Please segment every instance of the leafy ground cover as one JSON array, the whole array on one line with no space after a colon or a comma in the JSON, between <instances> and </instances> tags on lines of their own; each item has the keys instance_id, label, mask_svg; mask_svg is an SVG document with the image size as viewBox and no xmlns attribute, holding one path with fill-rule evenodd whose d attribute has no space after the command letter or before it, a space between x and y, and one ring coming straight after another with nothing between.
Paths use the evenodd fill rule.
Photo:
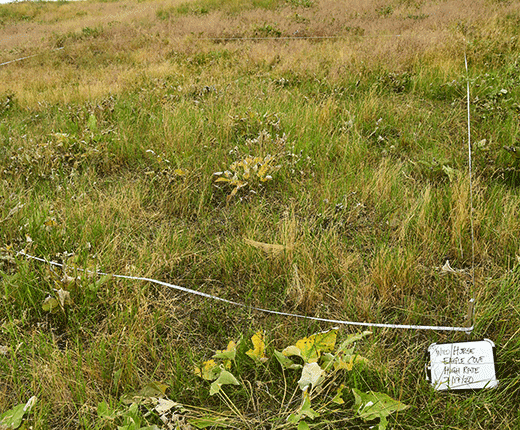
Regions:
<instances>
[{"instance_id":1,"label":"leafy ground cover","mask_svg":"<svg viewBox=\"0 0 520 430\"><path fill-rule=\"evenodd\" d=\"M233 1L182 1L18 3L0 6L0 62L32 56L0 67L0 276L0 427L15 428L292 428L490 428L518 428L520 344L518 298L520 210L519 12L517 2L453 2ZM459 394L433 392L425 378L426 349L430 343L467 340L466 334L378 329L363 337L352 326L334 330L326 324L257 312L144 282L90 274L84 270L151 278L256 307L342 320L425 325L465 325L469 298L477 298L473 339L490 338L497 346L498 389ZM473 149L474 265L471 244L464 55L468 56ZM338 336L313 359L289 353L324 332ZM52 266L22 257L20 251L65 265Z\"/></svg>"}]
</instances>

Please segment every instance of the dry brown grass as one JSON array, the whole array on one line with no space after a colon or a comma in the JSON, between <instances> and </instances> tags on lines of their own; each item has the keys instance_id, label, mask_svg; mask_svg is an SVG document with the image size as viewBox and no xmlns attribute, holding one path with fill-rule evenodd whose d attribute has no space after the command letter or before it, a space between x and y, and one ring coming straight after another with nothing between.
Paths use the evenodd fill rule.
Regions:
<instances>
[{"instance_id":1,"label":"dry brown grass","mask_svg":"<svg viewBox=\"0 0 520 430\"><path fill-rule=\"evenodd\" d=\"M138 83L141 76L162 76L176 72L167 59L171 52L179 52L189 56L195 52L228 50L244 52L243 64L273 64L279 72L327 74L329 78L338 79L347 69L351 72L383 62L390 70L406 69L416 57L425 56L431 63L449 71L460 62L460 53L464 48L463 33L486 24L492 32L494 18L515 9L513 4L497 3L491 8L487 1L472 2L462 1L421 4L417 6L401 2L392 6L392 12L387 15L380 13L385 4L379 1L360 2L322 1L310 9L279 8L273 11L265 10L246 11L237 16L227 15L218 11L200 16L172 16L166 20L157 19L156 12L168 8L172 10L183 2L176 0L165 2L69 3L65 5L42 7L36 22L8 24L0 29L0 50L3 62L40 52L40 56L0 68L0 92L15 91L21 103L31 105L37 102L83 100L121 91ZM345 38L332 43L317 44L310 41L262 41L246 46L241 41L217 45L208 40L196 42L199 37L254 36L255 29L270 24L286 36L300 35L313 36L340 36ZM84 28L102 29L98 37L80 37ZM65 50L58 52L49 52L61 37ZM82 66L99 62L99 53L105 57L101 65L89 70ZM7 6L22 9L30 7L25 4Z\"/></svg>"},{"instance_id":2,"label":"dry brown grass","mask_svg":"<svg viewBox=\"0 0 520 430\"><path fill-rule=\"evenodd\" d=\"M103 271L154 278L255 306L343 320L424 324L460 324L466 311L470 258L469 201L464 149L465 111L454 92L442 97L446 81L460 80L466 31L482 31L498 40L503 33L493 31L494 20L482 15L509 12L514 5L478 2L401 2L365 1L322 1L310 8L281 7L273 11L251 10L235 15L215 11L206 15L175 16L177 1L67 4L62 15L53 6L40 14L39 21L1 27L0 45L6 60L63 45L63 49L0 68L0 94L13 92L17 103L0 126L0 137L13 146L4 161L17 160L20 171L2 182L6 205L26 204L22 210L5 221L4 240L50 258L72 250ZM16 403L13 388L31 382L45 392L42 403L63 408L63 412L49 412L55 424L74 428L76 416L88 414L96 421L95 405L105 396L113 401L152 380L168 380L183 402L195 393L179 387L194 385L188 367L230 339L254 329L273 327L274 342L281 345L312 326L301 320L281 320L248 310L236 309L144 283L113 280L87 299L76 290L67 330L76 343L64 351L52 336L62 316L43 313L40 300L23 302L38 320L46 317L53 324L33 329L47 337L42 359L35 349L22 352L32 367L17 381L18 368L9 369L6 388L0 385L0 408ZM248 144L232 117L250 112L276 112L289 139L310 161L292 171L286 166L256 195L239 194L226 203L227 190L216 190L212 173L226 168L239 151L259 156L277 149L273 143ZM485 292L491 275L500 278L515 265L520 207L514 189L475 175L476 280L479 304L492 298ZM370 356L395 376L384 377L380 389L394 383L404 386L419 379L418 351L432 339L428 335L412 333L402 336L379 330ZM282 35L343 36L333 40L222 40L228 36L250 37L268 25L275 27ZM65 127L76 147L100 150L99 160L88 152L73 154L67 163L52 135ZM24 275L44 273L42 266L19 263L20 277L8 282L12 298L27 284ZM188 173L172 180L147 150L164 155ZM386 88L389 72L407 72L415 89ZM19 327L12 321L12 332L25 332L33 349L40 341L27 321ZM100 129L111 132L93 138L86 124L90 114L97 115ZM449 178L432 159L439 156L460 173ZM44 275L32 285L52 291L52 280ZM47 178L26 180L25 173L42 169ZM440 269L447 258L459 272L445 273ZM99 107L113 94L113 113ZM31 27L38 39L25 40L22 33ZM42 224L52 215L59 225L47 229ZM169 11L169 18L160 20L156 11ZM33 235L34 245L25 244L25 233ZM216 89L201 97L205 85ZM430 399L418 399L417 405L429 405ZM64 171L49 179L52 168ZM430 81L441 96L429 92ZM406 387L406 395L422 397Z\"/></svg>"}]
</instances>

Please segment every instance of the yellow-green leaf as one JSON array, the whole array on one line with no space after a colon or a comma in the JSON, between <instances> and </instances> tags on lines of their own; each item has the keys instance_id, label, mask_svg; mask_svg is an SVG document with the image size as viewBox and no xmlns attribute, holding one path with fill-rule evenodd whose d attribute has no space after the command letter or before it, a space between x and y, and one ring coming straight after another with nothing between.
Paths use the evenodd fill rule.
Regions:
<instances>
[{"instance_id":1,"label":"yellow-green leaf","mask_svg":"<svg viewBox=\"0 0 520 430\"><path fill-rule=\"evenodd\" d=\"M53 218L50 219L44 222L44 225L47 227L54 227L58 225L57 221Z\"/></svg>"},{"instance_id":2,"label":"yellow-green leaf","mask_svg":"<svg viewBox=\"0 0 520 430\"><path fill-rule=\"evenodd\" d=\"M47 312L51 312L54 313L58 310L60 306L59 302L56 298L49 296L44 300L44 301L42 305L42 309Z\"/></svg>"},{"instance_id":3,"label":"yellow-green leaf","mask_svg":"<svg viewBox=\"0 0 520 430\"><path fill-rule=\"evenodd\" d=\"M176 168L178 169L174 169L174 174L177 176L186 176L188 174L188 170L181 168Z\"/></svg>"},{"instance_id":4,"label":"yellow-green leaf","mask_svg":"<svg viewBox=\"0 0 520 430\"><path fill-rule=\"evenodd\" d=\"M137 394L138 396L145 397L161 397L165 395L167 390L169 386L160 382L156 381L152 381L143 387Z\"/></svg>"},{"instance_id":5,"label":"yellow-green leaf","mask_svg":"<svg viewBox=\"0 0 520 430\"><path fill-rule=\"evenodd\" d=\"M296 355L301 357L305 363L317 362L323 352L330 352L334 349L337 333L337 327L328 331L315 334L309 337L298 340L295 345L289 346L281 352L286 356Z\"/></svg>"},{"instance_id":6,"label":"yellow-green leaf","mask_svg":"<svg viewBox=\"0 0 520 430\"><path fill-rule=\"evenodd\" d=\"M234 360L236 355L237 344L233 341L229 341L227 348L224 350L217 350L215 354L214 353L213 358L218 358L228 360Z\"/></svg>"},{"instance_id":7,"label":"yellow-green leaf","mask_svg":"<svg viewBox=\"0 0 520 430\"><path fill-rule=\"evenodd\" d=\"M368 335L372 334L373 333L369 331L364 331L361 333L356 333L348 335L346 339L342 342L338 348L337 352L339 353L340 351L345 350L347 346L357 341L358 340L360 340Z\"/></svg>"},{"instance_id":8,"label":"yellow-green leaf","mask_svg":"<svg viewBox=\"0 0 520 430\"><path fill-rule=\"evenodd\" d=\"M216 179L215 182L229 182L232 180L226 177L220 177Z\"/></svg>"},{"instance_id":9,"label":"yellow-green leaf","mask_svg":"<svg viewBox=\"0 0 520 430\"><path fill-rule=\"evenodd\" d=\"M260 179L264 178L268 171L270 166L267 164L263 164L258 171L257 174Z\"/></svg>"},{"instance_id":10,"label":"yellow-green leaf","mask_svg":"<svg viewBox=\"0 0 520 430\"><path fill-rule=\"evenodd\" d=\"M347 371L351 371L356 363L366 362L367 359L357 354L350 354L352 355L347 355L340 357L338 356L334 363L334 370L346 369Z\"/></svg>"},{"instance_id":11,"label":"yellow-green leaf","mask_svg":"<svg viewBox=\"0 0 520 430\"><path fill-rule=\"evenodd\" d=\"M282 367L282 368L287 369L298 369L302 368L302 365L296 363L284 355L280 352L276 350L275 349L274 354L274 355Z\"/></svg>"},{"instance_id":12,"label":"yellow-green leaf","mask_svg":"<svg viewBox=\"0 0 520 430\"><path fill-rule=\"evenodd\" d=\"M222 385L240 385L240 384L236 378L229 372L225 370L222 370L217 380L214 381L211 385L210 390L210 394L211 396L220 392Z\"/></svg>"},{"instance_id":13,"label":"yellow-green leaf","mask_svg":"<svg viewBox=\"0 0 520 430\"><path fill-rule=\"evenodd\" d=\"M236 194L239 188L237 187L233 189L231 193L227 196L226 201L228 204L229 202Z\"/></svg>"},{"instance_id":14,"label":"yellow-green leaf","mask_svg":"<svg viewBox=\"0 0 520 430\"><path fill-rule=\"evenodd\" d=\"M338 387L336 395L332 400L333 403L338 404L343 404L345 403L342 397L343 393L343 392L346 387L344 384L342 384Z\"/></svg>"},{"instance_id":15,"label":"yellow-green leaf","mask_svg":"<svg viewBox=\"0 0 520 430\"><path fill-rule=\"evenodd\" d=\"M354 388L352 390L355 397L355 403L354 407L359 417L367 421L380 418L382 422L386 422L386 416L398 411L401 411L410 407L401 402L393 399L384 393L372 392L364 393Z\"/></svg>"},{"instance_id":16,"label":"yellow-green leaf","mask_svg":"<svg viewBox=\"0 0 520 430\"><path fill-rule=\"evenodd\" d=\"M245 187L245 186L249 184L245 181L239 180L237 179L232 182L232 185L236 186L237 189Z\"/></svg>"},{"instance_id":17,"label":"yellow-green leaf","mask_svg":"<svg viewBox=\"0 0 520 430\"><path fill-rule=\"evenodd\" d=\"M247 351L246 354L251 358L258 364L262 364L268 360L267 356L265 354L265 350L264 333L259 331L252 336L251 340L253 344L253 348Z\"/></svg>"},{"instance_id":18,"label":"yellow-green leaf","mask_svg":"<svg viewBox=\"0 0 520 430\"><path fill-rule=\"evenodd\" d=\"M194 368L194 373L198 376L206 380L211 381L216 379L222 371L222 369L213 359L204 362L201 368L197 367Z\"/></svg>"},{"instance_id":19,"label":"yellow-green leaf","mask_svg":"<svg viewBox=\"0 0 520 430\"><path fill-rule=\"evenodd\" d=\"M357 354L354 354L354 346L347 348L357 341L370 334L370 331L365 331L363 332L349 335L346 340L344 340L338 348L335 355L335 359L333 361L334 370L346 369L348 371L352 370L354 364L362 362L367 362L367 359Z\"/></svg>"}]
</instances>

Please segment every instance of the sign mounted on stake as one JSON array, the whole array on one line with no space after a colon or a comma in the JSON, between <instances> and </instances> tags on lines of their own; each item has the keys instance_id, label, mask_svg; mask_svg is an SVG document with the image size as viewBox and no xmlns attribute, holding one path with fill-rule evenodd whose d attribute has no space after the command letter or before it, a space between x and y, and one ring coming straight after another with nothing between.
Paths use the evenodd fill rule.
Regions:
<instances>
[{"instance_id":1,"label":"sign mounted on stake","mask_svg":"<svg viewBox=\"0 0 520 430\"><path fill-rule=\"evenodd\" d=\"M427 374L427 378L431 383L435 390L464 390L473 389L492 388L498 386L498 380L496 379L494 357L494 344L490 339L485 339L481 341L471 341L454 343L438 344L434 343L428 348L429 358L429 363L426 368Z\"/></svg>"}]
</instances>

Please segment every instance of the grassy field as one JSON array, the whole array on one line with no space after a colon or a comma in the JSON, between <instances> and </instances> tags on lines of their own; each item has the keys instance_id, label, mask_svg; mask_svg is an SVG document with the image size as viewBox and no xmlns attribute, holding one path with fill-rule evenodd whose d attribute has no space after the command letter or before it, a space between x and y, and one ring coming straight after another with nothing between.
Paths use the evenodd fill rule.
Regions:
<instances>
[{"instance_id":1,"label":"grassy field","mask_svg":"<svg viewBox=\"0 0 520 430\"><path fill-rule=\"evenodd\" d=\"M356 412L354 390L381 392L411 407L388 416L389 429L518 429L520 425L520 288L520 6L518 1L344 0L120 0L104 1L0 4L0 64L28 56L0 67L0 414L38 396L19 428L50 429L229 428L368 429L377 424ZM303 410L297 370L284 370L272 354L304 337L333 327L329 324L262 313L145 282L88 274L83 269L156 279L255 307L331 319L400 324L467 326L468 301L476 297L475 331L469 336L463 333L378 329L357 342L356 351L367 359L333 375L324 389L313 391L312 406L321 415L291 422L289 416ZM433 391L425 378L426 350L432 342L449 342L489 338L496 343L497 389L465 393ZM240 382L210 396L210 384L193 370L239 339L234 360L221 362ZM465 54L468 60L473 151L473 213L470 209ZM252 335L263 331L268 361L251 359ZM163 414L153 409L164 395L178 404ZM19 255L19 251L66 265L54 267ZM362 328L343 326L337 333L338 343ZM344 404L330 406L336 392ZM475 238L472 254L471 219Z\"/></svg>"}]
</instances>

